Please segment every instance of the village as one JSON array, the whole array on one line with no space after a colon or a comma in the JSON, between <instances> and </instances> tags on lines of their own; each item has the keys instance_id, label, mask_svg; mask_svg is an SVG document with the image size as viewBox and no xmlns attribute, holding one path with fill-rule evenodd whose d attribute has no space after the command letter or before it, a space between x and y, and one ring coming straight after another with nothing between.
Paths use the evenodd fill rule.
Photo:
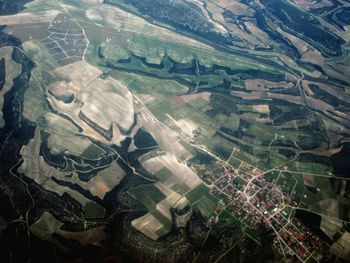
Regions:
<instances>
[{"instance_id":1,"label":"village","mask_svg":"<svg viewBox=\"0 0 350 263\"><path fill-rule=\"evenodd\" d=\"M293 210L297 208L300 201L297 197L295 189L296 184L291 188L286 181L282 181L282 171L275 172L273 177L263 171L241 160L237 169L227 163L220 167L217 163L217 168L209 172L201 164L193 164L192 168L197 170L203 181L209 188L212 194L216 196L220 201L218 207L207 223L211 225L217 222L219 214L225 210L248 227L253 228L261 224L265 227L274 231L274 239L273 246L285 257L294 256L301 262L308 262L308 260L313 259L317 261L321 259L320 249L322 245L322 240L314 234L299 220L293 217Z\"/></svg>"}]
</instances>

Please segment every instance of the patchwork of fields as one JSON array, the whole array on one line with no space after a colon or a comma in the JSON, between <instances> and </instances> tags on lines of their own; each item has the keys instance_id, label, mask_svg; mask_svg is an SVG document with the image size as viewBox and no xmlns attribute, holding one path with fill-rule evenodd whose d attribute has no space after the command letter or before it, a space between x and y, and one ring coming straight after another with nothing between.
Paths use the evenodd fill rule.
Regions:
<instances>
[{"instance_id":1,"label":"patchwork of fields","mask_svg":"<svg viewBox=\"0 0 350 263\"><path fill-rule=\"evenodd\" d=\"M350 206L349 160L350 156L350 22L347 17L350 7L348 1L261 0L243 1L179 0L145 1L123 0L33 0L0 13L0 132L1 152L0 196L6 204L5 212L0 211L0 233L11 233L11 223L16 222L24 229L29 240L41 240L24 246L36 255L41 242L52 244L59 260L76 250L79 260L86 261L85 251L93 247L100 263L105 254L116 255L117 259L145 262L250 262L258 258L265 262L330 262L334 260L350 260L349 253L338 248L349 246ZM22 255L28 261L31 255Z\"/></svg>"}]
</instances>

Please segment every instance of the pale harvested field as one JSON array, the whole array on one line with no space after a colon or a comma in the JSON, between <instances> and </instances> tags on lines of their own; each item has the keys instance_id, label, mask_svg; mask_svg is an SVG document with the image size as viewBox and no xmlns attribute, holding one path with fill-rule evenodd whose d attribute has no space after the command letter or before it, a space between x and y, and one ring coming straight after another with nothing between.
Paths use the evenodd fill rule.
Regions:
<instances>
[{"instance_id":1,"label":"pale harvested field","mask_svg":"<svg viewBox=\"0 0 350 263\"><path fill-rule=\"evenodd\" d=\"M277 31L292 42L292 43L297 49L302 57L302 61L316 64L317 65L321 65L323 64L325 59L319 51L314 48L309 44L303 40L289 33L284 31L280 28L277 28Z\"/></svg>"},{"instance_id":2,"label":"pale harvested field","mask_svg":"<svg viewBox=\"0 0 350 263\"><path fill-rule=\"evenodd\" d=\"M264 114L269 114L270 112L269 105L253 105L252 108L253 111L256 112Z\"/></svg>"},{"instance_id":3,"label":"pale harvested field","mask_svg":"<svg viewBox=\"0 0 350 263\"><path fill-rule=\"evenodd\" d=\"M176 125L187 135L192 138L194 131L198 129L198 125L193 122L192 120L185 118L184 119L180 119L176 121Z\"/></svg>"},{"instance_id":4,"label":"pale harvested field","mask_svg":"<svg viewBox=\"0 0 350 263\"><path fill-rule=\"evenodd\" d=\"M154 157L143 162L142 165L147 171L153 174L157 173L161 168L166 167L173 175L167 180L163 183L168 187L172 188L171 187L178 183L183 183L192 189L199 185L201 182L200 178L185 164L178 161L174 155L168 154L158 156Z\"/></svg>"},{"instance_id":5,"label":"pale harvested field","mask_svg":"<svg viewBox=\"0 0 350 263\"><path fill-rule=\"evenodd\" d=\"M81 185L84 189L84 183L80 181L77 177L72 180L67 180L67 177L64 176L68 174L60 171L53 167L48 165L44 160L42 156L40 156L38 166L39 173L34 175L37 176L33 179L44 188L49 191L54 192L61 196L63 196L65 193L69 195L74 199L80 203L83 207L90 203L96 203L83 195L79 192L68 187L57 184L56 182L52 180L52 176L58 179L67 181Z\"/></svg>"},{"instance_id":6,"label":"pale harvested field","mask_svg":"<svg viewBox=\"0 0 350 263\"><path fill-rule=\"evenodd\" d=\"M179 98L185 102L185 103L189 103L189 102L198 98L200 98L204 100L209 103L210 103L210 99L211 93L207 92L202 92L200 93L188 95L179 96L178 98Z\"/></svg>"},{"instance_id":7,"label":"pale harvested field","mask_svg":"<svg viewBox=\"0 0 350 263\"><path fill-rule=\"evenodd\" d=\"M281 87L286 88L290 88L294 86L293 83L289 82L274 82L261 79L248 79L246 80L245 81L245 86L247 90L263 91L268 89L271 88Z\"/></svg>"},{"instance_id":8,"label":"pale harvested field","mask_svg":"<svg viewBox=\"0 0 350 263\"><path fill-rule=\"evenodd\" d=\"M345 126L350 124L350 116L349 111L345 112L337 111L339 110L334 110L334 112L332 112L334 116L335 117L339 120L340 119L342 119L342 121L339 122L343 123L341 122L344 121Z\"/></svg>"},{"instance_id":9,"label":"pale harvested field","mask_svg":"<svg viewBox=\"0 0 350 263\"><path fill-rule=\"evenodd\" d=\"M168 219L171 221L172 219L170 208L172 208L182 197L182 195L180 195L164 184L160 182L158 182L154 185L167 197L164 199L156 205L157 210L162 214Z\"/></svg>"},{"instance_id":10,"label":"pale harvested field","mask_svg":"<svg viewBox=\"0 0 350 263\"><path fill-rule=\"evenodd\" d=\"M62 117L53 113L47 113L45 117L47 124L44 130L49 134L48 141L48 146L52 154L58 154L66 150L68 150L72 155L79 156L91 145L91 141L86 138L79 136L79 132L78 128L69 121Z\"/></svg>"},{"instance_id":11,"label":"pale harvested field","mask_svg":"<svg viewBox=\"0 0 350 263\"><path fill-rule=\"evenodd\" d=\"M54 85L49 86L49 91L57 97L60 98L68 97L73 96L75 95L74 91L70 91L69 87L68 89L67 87L67 83L63 82L59 82Z\"/></svg>"},{"instance_id":12,"label":"pale harvested field","mask_svg":"<svg viewBox=\"0 0 350 263\"><path fill-rule=\"evenodd\" d=\"M146 105L147 105L151 104L157 100L159 100L163 98L164 96L160 94L139 94L137 95L140 100Z\"/></svg>"},{"instance_id":13,"label":"pale harvested field","mask_svg":"<svg viewBox=\"0 0 350 263\"><path fill-rule=\"evenodd\" d=\"M231 95L239 97L250 100L263 99L264 97L263 92L258 91L254 91L249 93L240 91L231 91Z\"/></svg>"},{"instance_id":14,"label":"pale harvested field","mask_svg":"<svg viewBox=\"0 0 350 263\"><path fill-rule=\"evenodd\" d=\"M282 100L290 102L296 104L303 104L302 99L300 96L296 96L283 94L280 94L268 92L267 94L267 98L279 99Z\"/></svg>"},{"instance_id":15,"label":"pale harvested field","mask_svg":"<svg viewBox=\"0 0 350 263\"><path fill-rule=\"evenodd\" d=\"M185 197L183 197L185 196L181 197L181 199L179 199L173 207L182 210L180 209L184 209L189 203L189 200Z\"/></svg>"},{"instance_id":16,"label":"pale harvested field","mask_svg":"<svg viewBox=\"0 0 350 263\"><path fill-rule=\"evenodd\" d=\"M42 156L39 156L39 149L41 142L38 128L35 137L31 143L27 146L23 147L21 152L24 162L20 168L20 170L25 172L25 174L33 179L38 183L44 186L49 190L62 194L66 192L83 204L87 204L89 200L77 192L69 188L57 186L51 179L52 177L75 184L77 184L89 192L93 195L103 199L105 195L121 182L125 175L125 172L121 169L117 163L113 163L108 167L100 172L88 182L84 182L80 180L77 174L73 173L73 177L66 177L67 173L66 173L46 164ZM55 145L63 144L62 149L67 149L63 146L66 145L69 150L73 147L79 148L80 146L76 142L84 144L79 137L72 137L72 139L65 137L59 137ZM91 145L91 141L87 140L88 145L82 148L84 149ZM50 138L54 135L49 135L49 146L50 144ZM70 142L74 146L68 146ZM63 124L66 120L62 120ZM56 119L55 119L57 121L61 121Z\"/></svg>"},{"instance_id":17,"label":"pale harvested field","mask_svg":"<svg viewBox=\"0 0 350 263\"><path fill-rule=\"evenodd\" d=\"M14 15L6 16L0 16L0 25L22 25L31 24L44 23L48 23L54 20L54 18L61 12L54 10L50 11L41 12L29 13L22 13Z\"/></svg>"},{"instance_id":18,"label":"pale harvested field","mask_svg":"<svg viewBox=\"0 0 350 263\"><path fill-rule=\"evenodd\" d=\"M97 20L99 21L103 19L101 15L97 10L93 9L88 9L90 10L86 10L86 17L91 20Z\"/></svg>"},{"instance_id":19,"label":"pale harvested field","mask_svg":"<svg viewBox=\"0 0 350 263\"><path fill-rule=\"evenodd\" d=\"M315 9L324 7L331 6L333 5L332 1L328 0L322 0L318 1L312 0L313 1L307 0L292 0L295 4L307 10L311 9Z\"/></svg>"},{"instance_id":20,"label":"pale harvested field","mask_svg":"<svg viewBox=\"0 0 350 263\"><path fill-rule=\"evenodd\" d=\"M261 118L260 115L261 114L249 112L244 112L246 113L240 114L240 117L241 119L250 121L262 123L271 125L272 123L272 122L271 118Z\"/></svg>"},{"instance_id":21,"label":"pale harvested field","mask_svg":"<svg viewBox=\"0 0 350 263\"><path fill-rule=\"evenodd\" d=\"M317 83L304 80L302 81L303 87L306 87L312 84L315 84L319 86L319 88L337 98L345 102L349 102L350 100L350 94L345 92L342 89L322 83Z\"/></svg>"},{"instance_id":22,"label":"pale harvested field","mask_svg":"<svg viewBox=\"0 0 350 263\"><path fill-rule=\"evenodd\" d=\"M310 97L307 97L306 100L308 106L310 106L310 107L320 111L328 111L332 112L336 109L333 106L321 100Z\"/></svg>"},{"instance_id":23,"label":"pale harvested field","mask_svg":"<svg viewBox=\"0 0 350 263\"><path fill-rule=\"evenodd\" d=\"M48 165L40 154L40 147L42 142L39 127L35 131L35 136L28 144L23 146L20 152L23 160L23 164L19 167L18 171L28 177L32 179L37 183L47 190L56 193L61 196L66 193L79 202L83 207L89 203L95 203L78 192L68 187L66 187L58 184L52 180L52 177L63 180L67 180L66 173L60 171L55 168ZM84 184L82 184L82 185L84 189Z\"/></svg>"},{"instance_id":24,"label":"pale harvested field","mask_svg":"<svg viewBox=\"0 0 350 263\"><path fill-rule=\"evenodd\" d=\"M98 173L98 175L93 178L87 183L80 182L80 185L84 185L86 189L88 189L93 195L97 196L101 199L103 199L108 192L109 192L122 181L125 175L126 175L124 170L122 170L118 164L114 162L112 165Z\"/></svg>"},{"instance_id":25,"label":"pale harvested field","mask_svg":"<svg viewBox=\"0 0 350 263\"><path fill-rule=\"evenodd\" d=\"M101 127L108 130L113 122L114 122L124 129L126 130L130 128L133 122L134 113L132 95L128 91L125 95L120 95L115 92L111 91L103 91L103 81L99 79L91 83L91 92L84 102L85 104L81 107L81 111L91 120L98 124ZM95 82L99 82L101 86L100 89ZM95 92L96 92L100 95L96 96Z\"/></svg>"},{"instance_id":26,"label":"pale harvested field","mask_svg":"<svg viewBox=\"0 0 350 263\"><path fill-rule=\"evenodd\" d=\"M160 236L156 233L163 227L163 224L151 214L147 212L147 214L141 217L136 219L131 222L132 226L138 230L145 235L153 240L157 240Z\"/></svg>"},{"instance_id":27,"label":"pale harvested field","mask_svg":"<svg viewBox=\"0 0 350 263\"><path fill-rule=\"evenodd\" d=\"M65 151L67 151L71 154L75 156L79 156L91 145L91 141L85 138L78 136L71 136L68 134L64 135L54 134L50 134L47 143L48 141L48 146L50 149L51 154L57 155Z\"/></svg>"},{"instance_id":28,"label":"pale harvested field","mask_svg":"<svg viewBox=\"0 0 350 263\"><path fill-rule=\"evenodd\" d=\"M199 126L192 121L192 120L186 118L177 120L174 119L171 115L167 114L165 115L170 119L171 123L175 125L186 138L187 136L187 139L192 139L194 132L198 127Z\"/></svg>"},{"instance_id":29,"label":"pale harvested field","mask_svg":"<svg viewBox=\"0 0 350 263\"><path fill-rule=\"evenodd\" d=\"M258 39L259 41L267 46L269 46L269 45L271 41L267 33L266 33L257 27L254 23L250 22L245 22L245 24L248 29L251 33L251 35Z\"/></svg>"},{"instance_id":30,"label":"pale harvested field","mask_svg":"<svg viewBox=\"0 0 350 263\"><path fill-rule=\"evenodd\" d=\"M40 130L37 128L35 131L35 135L33 139L30 140L28 144L23 146L20 152L21 157L22 155L23 162L21 166L20 166L18 170L19 172L24 174L28 177L35 180L36 182L41 183L40 179L39 162L40 162L39 158L41 141Z\"/></svg>"},{"instance_id":31,"label":"pale harvested field","mask_svg":"<svg viewBox=\"0 0 350 263\"><path fill-rule=\"evenodd\" d=\"M124 139L119 128L126 130L130 128L134 120L134 109L132 95L125 86L116 80L110 77L103 79L98 77L103 73L99 69L90 65L84 61L80 61L57 69L51 73L56 76L66 80L53 83L48 89L58 97L74 95L75 99L72 103L65 103L48 94L48 99L52 107L61 113L68 116L79 126L83 129L82 134L100 141L106 144L114 143L118 144ZM108 140L96 131L92 127L79 117L79 114L83 114L88 119L99 127L107 131L112 129L113 133L112 139Z\"/></svg>"},{"instance_id":32,"label":"pale harvested field","mask_svg":"<svg viewBox=\"0 0 350 263\"><path fill-rule=\"evenodd\" d=\"M173 192L168 196L156 205L157 210L164 216L169 220L172 220L172 216L170 210L170 208L174 206L181 198L181 197L182 196L175 192Z\"/></svg>"},{"instance_id":33,"label":"pale harvested field","mask_svg":"<svg viewBox=\"0 0 350 263\"><path fill-rule=\"evenodd\" d=\"M165 152L171 153L180 158L184 157L189 159L192 155L185 149L179 141L179 134L162 123L155 120L145 108L141 108L137 115L137 120L147 132L149 132L159 145Z\"/></svg>"},{"instance_id":34,"label":"pale harvested field","mask_svg":"<svg viewBox=\"0 0 350 263\"><path fill-rule=\"evenodd\" d=\"M55 110L64 114L72 118L73 118L74 123L76 123L76 124L83 129L82 135L84 135L97 140L106 144L109 144L110 142L97 132L90 126L85 122L81 120L78 116L80 111L80 109L79 105L69 104L57 100L52 97L48 97L48 100L50 104Z\"/></svg>"},{"instance_id":35,"label":"pale harvested field","mask_svg":"<svg viewBox=\"0 0 350 263\"><path fill-rule=\"evenodd\" d=\"M79 0L84 4L86 4L95 6L103 3L103 0Z\"/></svg>"},{"instance_id":36,"label":"pale harvested field","mask_svg":"<svg viewBox=\"0 0 350 263\"><path fill-rule=\"evenodd\" d=\"M85 182L80 180L77 173L73 173L72 177L67 177L65 176L67 173L62 172L50 166L45 163L41 162L42 168L46 173L48 177L54 177L60 179L60 180L69 182L73 184L76 184L80 186L85 190L89 191L92 195L97 197L102 200L108 192L110 192L114 187L118 185L125 176L125 172L120 168L118 164L114 163L108 167L101 171L89 181Z\"/></svg>"},{"instance_id":37,"label":"pale harvested field","mask_svg":"<svg viewBox=\"0 0 350 263\"><path fill-rule=\"evenodd\" d=\"M91 81L95 79L103 73L100 69L91 65L86 62L81 60L77 62L69 64L65 66L58 68L52 72L53 74L62 78L62 79L66 79L70 80L73 84L79 84L82 86L87 86ZM78 86L77 89L78 89L82 88Z\"/></svg>"},{"instance_id":38,"label":"pale harvested field","mask_svg":"<svg viewBox=\"0 0 350 263\"><path fill-rule=\"evenodd\" d=\"M239 2L236 0L219 0L215 1L217 5L222 6L220 7L225 7L230 4L233 4Z\"/></svg>"}]
</instances>

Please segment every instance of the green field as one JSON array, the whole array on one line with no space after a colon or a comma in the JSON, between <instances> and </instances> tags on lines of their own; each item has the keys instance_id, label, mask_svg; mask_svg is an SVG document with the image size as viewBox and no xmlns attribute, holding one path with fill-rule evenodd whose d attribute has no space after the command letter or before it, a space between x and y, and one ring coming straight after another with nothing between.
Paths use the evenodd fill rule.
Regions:
<instances>
[{"instance_id":1,"label":"green field","mask_svg":"<svg viewBox=\"0 0 350 263\"><path fill-rule=\"evenodd\" d=\"M217 206L218 202L218 199L209 193L208 188L204 185L202 184L197 187L186 194L186 196L190 202L191 203L192 203L194 207L198 208L200 212L205 218L209 218L211 215L213 211Z\"/></svg>"}]
</instances>

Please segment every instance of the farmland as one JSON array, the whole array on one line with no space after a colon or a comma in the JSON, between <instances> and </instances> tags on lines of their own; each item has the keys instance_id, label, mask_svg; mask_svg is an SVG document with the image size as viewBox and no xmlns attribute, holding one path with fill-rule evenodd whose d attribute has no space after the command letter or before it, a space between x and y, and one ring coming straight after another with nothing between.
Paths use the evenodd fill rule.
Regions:
<instances>
[{"instance_id":1,"label":"farmland","mask_svg":"<svg viewBox=\"0 0 350 263\"><path fill-rule=\"evenodd\" d=\"M24 240L18 240L32 255L23 253L23 262L39 260L42 243L51 248L47 258L55 254L58 261L68 260L86 262L92 253L98 262L109 262L108 254L122 262L252 262L258 258L265 262L330 262L349 259L347 254L338 248L349 243L350 201L349 166L350 132L349 23L347 16L350 4L345 1L259 0L243 1L178 0L174 1L94 0L36 0L23 3L0 14L0 161L2 166L0 184L0 246L4 236L23 232ZM11 257L13 248L4 249L4 258Z\"/></svg>"}]
</instances>

